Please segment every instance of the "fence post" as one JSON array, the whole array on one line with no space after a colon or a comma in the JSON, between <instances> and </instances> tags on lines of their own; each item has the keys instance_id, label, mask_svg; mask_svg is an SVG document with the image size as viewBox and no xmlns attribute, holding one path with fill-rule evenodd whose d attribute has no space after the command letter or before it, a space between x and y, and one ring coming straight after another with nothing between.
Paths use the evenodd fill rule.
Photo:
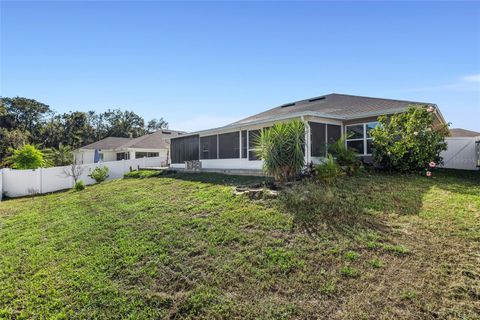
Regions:
<instances>
[{"instance_id":1,"label":"fence post","mask_svg":"<svg viewBox=\"0 0 480 320\"><path fill-rule=\"evenodd\" d=\"M142 160L143 164L143 168L147 167L146 166L146 157L143 157L143 162Z\"/></svg>"},{"instance_id":2,"label":"fence post","mask_svg":"<svg viewBox=\"0 0 480 320\"><path fill-rule=\"evenodd\" d=\"M3 193L3 169L0 169L0 201L2 201Z\"/></svg>"},{"instance_id":3,"label":"fence post","mask_svg":"<svg viewBox=\"0 0 480 320\"><path fill-rule=\"evenodd\" d=\"M38 171L39 190L39 193L42 194L43 194L43 181L42 181L43 179L42 168L39 168Z\"/></svg>"}]
</instances>

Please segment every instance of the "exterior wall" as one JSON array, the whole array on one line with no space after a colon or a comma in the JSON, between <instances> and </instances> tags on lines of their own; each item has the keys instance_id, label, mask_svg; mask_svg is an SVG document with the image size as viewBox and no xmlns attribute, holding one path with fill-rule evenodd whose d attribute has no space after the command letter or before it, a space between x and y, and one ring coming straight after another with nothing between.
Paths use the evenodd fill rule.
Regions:
<instances>
[{"instance_id":1,"label":"exterior wall","mask_svg":"<svg viewBox=\"0 0 480 320\"><path fill-rule=\"evenodd\" d=\"M446 151L442 152L441 155L443 157L444 161L443 167L452 169L475 170L480 170L476 165L480 165L479 160L479 153L480 143L476 143L480 141L480 137L447 137L446 140L448 146Z\"/></svg>"},{"instance_id":2,"label":"exterior wall","mask_svg":"<svg viewBox=\"0 0 480 320\"><path fill-rule=\"evenodd\" d=\"M271 121L260 124L252 125L248 125L232 128L223 128L214 131L202 132L198 134L199 138L207 136L222 134L224 133L239 132L240 146L240 153L239 158L227 159L200 159L203 169L235 169L258 170L262 170L263 161L259 160L248 160L248 151L247 154L247 158L241 158L242 152L242 144L240 132L244 130L250 131L272 126L272 125L281 121ZM342 121L318 117L309 116L302 119L306 122L315 122L338 125L343 126ZM311 161L319 162L322 158L313 158L309 155L311 149L309 145L310 138L308 132L308 126L307 124L306 133L306 139L307 143L306 152L306 157L305 162L307 163ZM170 167L174 168L185 169L185 163L172 163ZM293 119L287 119L282 121L288 121ZM247 147L249 142L247 137Z\"/></svg>"},{"instance_id":3,"label":"exterior wall","mask_svg":"<svg viewBox=\"0 0 480 320\"><path fill-rule=\"evenodd\" d=\"M101 150L98 152L103 154L103 162L116 161L117 161L116 154L118 152L112 151L103 151Z\"/></svg>"},{"instance_id":4,"label":"exterior wall","mask_svg":"<svg viewBox=\"0 0 480 320\"><path fill-rule=\"evenodd\" d=\"M132 149L120 150L106 150L102 151L98 151L104 155L103 162L117 161L117 153L124 152L130 153L130 159L135 159L135 152L159 152L159 157L163 158L162 161L165 166L168 162L168 156L169 152L168 149L150 149L130 148ZM75 161L78 164L94 164L94 157L95 151L89 149L85 150L79 149L81 150L74 151Z\"/></svg>"},{"instance_id":5,"label":"exterior wall","mask_svg":"<svg viewBox=\"0 0 480 320\"><path fill-rule=\"evenodd\" d=\"M74 152L75 162L78 164L85 164L94 163L94 150L78 150Z\"/></svg>"}]
</instances>

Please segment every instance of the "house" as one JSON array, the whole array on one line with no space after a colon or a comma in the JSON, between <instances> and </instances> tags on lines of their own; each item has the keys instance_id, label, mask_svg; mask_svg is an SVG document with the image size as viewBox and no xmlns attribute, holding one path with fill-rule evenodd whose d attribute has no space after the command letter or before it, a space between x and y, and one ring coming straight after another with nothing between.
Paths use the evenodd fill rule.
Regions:
<instances>
[{"instance_id":1,"label":"house","mask_svg":"<svg viewBox=\"0 0 480 320\"><path fill-rule=\"evenodd\" d=\"M327 145L337 140L345 133L349 136L346 142L348 146L355 149L361 157L368 159L371 155L371 138L368 132L378 124L377 120L380 115L389 115L406 111L410 105L419 105L431 108L436 118L436 124L446 124L445 120L435 104L431 103L376 98L333 93L326 95L284 104L225 126L182 135L171 140L171 168L186 168L186 161L200 160L201 169L228 170L234 169L253 170L260 170L263 162L255 156L253 138L258 135L261 129L271 126L277 122L300 118L306 124L305 141L305 163L316 162L327 155Z\"/></svg>"},{"instance_id":2,"label":"house","mask_svg":"<svg viewBox=\"0 0 480 320\"><path fill-rule=\"evenodd\" d=\"M170 150L170 139L184 133L185 132L163 129L162 130L136 138L109 137L82 147L74 151L76 163L81 164L85 164L101 162L133 159L147 157L165 157L165 165L168 163Z\"/></svg>"},{"instance_id":3,"label":"house","mask_svg":"<svg viewBox=\"0 0 480 320\"><path fill-rule=\"evenodd\" d=\"M451 128L450 130L449 128L450 136L451 137L480 137L480 132L473 131L460 128Z\"/></svg>"}]
</instances>

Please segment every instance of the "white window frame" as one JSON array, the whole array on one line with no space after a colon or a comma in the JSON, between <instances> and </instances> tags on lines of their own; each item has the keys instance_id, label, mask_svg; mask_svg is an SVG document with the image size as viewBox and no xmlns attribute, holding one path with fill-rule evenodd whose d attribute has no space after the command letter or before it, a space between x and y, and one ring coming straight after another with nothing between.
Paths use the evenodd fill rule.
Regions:
<instances>
[{"instance_id":1,"label":"white window frame","mask_svg":"<svg viewBox=\"0 0 480 320\"><path fill-rule=\"evenodd\" d=\"M346 138L345 141L347 147L348 145L348 141L363 141L364 150L363 154L358 153L359 156L369 156L373 155L371 153L367 153L367 141L369 140L373 140L373 138L369 137L367 137L367 125L370 124L376 123L378 126L378 121L370 121L372 122L357 123L353 124L345 125L345 135L346 135L348 131L348 127L363 125L363 138L356 138L350 139Z\"/></svg>"}]
</instances>

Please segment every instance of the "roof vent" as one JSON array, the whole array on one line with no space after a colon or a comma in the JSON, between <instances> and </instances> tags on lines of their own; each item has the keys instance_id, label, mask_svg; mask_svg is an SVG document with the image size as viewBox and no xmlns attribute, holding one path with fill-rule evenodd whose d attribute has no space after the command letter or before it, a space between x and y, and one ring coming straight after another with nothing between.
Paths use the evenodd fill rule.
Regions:
<instances>
[{"instance_id":1,"label":"roof vent","mask_svg":"<svg viewBox=\"0 0 480 320\"><path fill-rule=\"evenodd\" d=\"M323 100L327 98L324 96L319 97L313 98L308 100L309 102L313 102Z\"/></svg>"},{"instance_id":2,"label":"roof vent","mask_svg":"<svg viewBox=\"0 0 480 320\"><path fill-rule=\"evenodd\" d=\"M290 107L295 105L295 103L287 103L289 104L285 104L281 106L281 108Z\"/></svg>"}]
</instances>

